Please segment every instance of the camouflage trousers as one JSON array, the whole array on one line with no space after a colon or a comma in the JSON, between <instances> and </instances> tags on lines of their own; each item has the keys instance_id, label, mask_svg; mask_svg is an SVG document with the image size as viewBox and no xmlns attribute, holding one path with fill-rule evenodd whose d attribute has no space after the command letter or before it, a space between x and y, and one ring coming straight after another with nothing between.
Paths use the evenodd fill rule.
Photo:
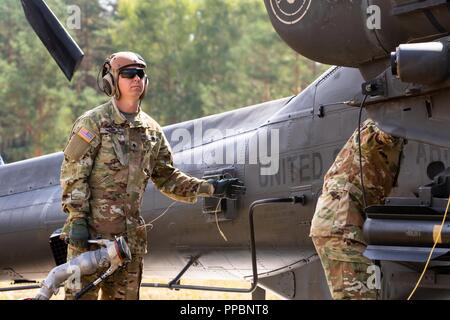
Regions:
<instances>
[{"instance_id":1,"label":"camouflage trousers","mask_svg":"<svg viewBox=\"0 0 450 320\"><path fill-rule=\"evenodd\" d=\"M100 291L100 300L139 300L139 291L142 278L143 264L143 256L133 256L132 261L122 268L120 268L96 287L92 289L80 298L80 300L98 300L99 294ZM108 268L101 268L94 274L81 277L81 288L96 280ZM68 280L65 286L65 300L73 300L76 293L82 289L72 289ZM69 245L67 259L69 260L87 251ZM94 250L98 248L91 248Z\"/></svg>"},{"instance_id":2,"label":"camouflage trousers","mask_svg":"<svg viewBox=\"0 0 450 320\"><path fill-rule=\"evenodd\" d=\"M376 299L378 295L377 285L376 281L381 280L375 278L377 266L370 260L362 255L366 247L366 245L362 239L362 214L355 205L347 191L336 193L326 193L321 195L318 202L314 218L312 223L311 234L313 242L322 264L330 291L333 299ZM324 224L330 221L330 216L333 216L334 233L326 235L322 235L324 228ZM335 228L340 227L340 230Z\"/></svg>"}]
</instances>

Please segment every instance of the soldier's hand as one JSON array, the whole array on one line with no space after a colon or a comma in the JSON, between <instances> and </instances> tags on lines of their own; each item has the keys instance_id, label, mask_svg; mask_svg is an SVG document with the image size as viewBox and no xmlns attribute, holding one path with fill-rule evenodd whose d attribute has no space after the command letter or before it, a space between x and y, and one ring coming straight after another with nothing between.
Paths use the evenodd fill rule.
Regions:
<instances>
[{"instance_id":1,"label":"soldier's hand","mask_svg":"<svg viewBox=\"0 0 450 320\"><path fill-rule=\"evenodd\" d=\"M69 235L69 243L74 246L80 248L88 248L89 233L86 219L75 219L75 220L71 222L70 230Z\"/></svg>"},{"instance_id":2,"label":"soldier's hand","mask_svg":"<svg viewBox=\"0 0 450 320\"><path fill-rule=\"evenodd\" d=\"M213 197L225 198L232 199L236 199L237 196L245 194L246 188L243 182L236 178L229 179L222 179L218 180L210 179L207 181L213 185L214 189Z\"/></svg>"}]
</instances>

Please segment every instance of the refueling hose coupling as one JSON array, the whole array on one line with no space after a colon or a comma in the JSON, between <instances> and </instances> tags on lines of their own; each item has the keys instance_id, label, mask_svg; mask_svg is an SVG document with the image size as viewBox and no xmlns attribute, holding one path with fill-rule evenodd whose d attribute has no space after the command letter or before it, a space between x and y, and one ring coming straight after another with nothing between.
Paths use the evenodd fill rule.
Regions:
<instances>
[{"instance_id":1,"label":"refueling hose coupling","mask_svg":"<svg viewBox=\"0 0 450 320\"><path fill-rule=\"evenodd\" d=\"M108 276L115 272L120 267L131 260L131 253L124 237L120 237L113 240L89 240L89 243L97 244L102 247L96 250L83 253L71 260L52 269L45 280L41 283L41 287L34 300L46 300L50 299L52 295L56 294L59 290L60 285L70 277L74 278L75 281L80 280L81 276L94 274L100 268L110 267L104 274ZM105 278L102 274L102 279L98 281L100 278L94 281L95 286ZM83 293L87 292L87 288L83 288ZM80 295L80 292L76 295Z\"/></svg>"}]
</instances>

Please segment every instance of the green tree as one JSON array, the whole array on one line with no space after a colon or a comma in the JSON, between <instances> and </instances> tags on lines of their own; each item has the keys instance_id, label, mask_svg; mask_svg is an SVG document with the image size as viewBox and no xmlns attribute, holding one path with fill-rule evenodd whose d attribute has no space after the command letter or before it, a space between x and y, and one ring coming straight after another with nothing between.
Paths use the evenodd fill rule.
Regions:
<instances>
[{"instance_id":1,"label":"green tree","mask_svg":"<svg viewBox=\"0 0 450 320\"><path fill-rule=\"evenodd\" d=\"M195 11L196 5L195 1L183 0L151 1L121 0L118 4L118 9L115 23L111 31L114 46L119 50L129 50L139 52L148 62L148 73L150 77L150 84L148 96L143 105L144 110L148 111L157 119L163 122L168 123L189 119L198 114L196 105L195 94L187 85L187 79L191 75L182 68L186 53L192 44L192 38L195 28Z\"/></svg>"},{"instance_id":2,"label":"green tree","mask_svg":"<svg viewBox=\"0 0 450 320\"><path fill-rule=\"evenodd\" d=\"M65 144L73 122L82 112L95 106L106 99L96 91L96 76L98 68L98 61L103 61L105 54L84 42L90 40L102 44L108 44L106 31L103 36L97 31L107 24L97 17L101 15L103 9L94 1L80 0L75 3L70 0L71 5L75 4L84 9L81 16L83 17L80 30L69 30L84 48L89 48L83 62L71 83L68 82L41 42L35 35L26 21L20 3L15 0L3 0L0 5L0 20L2 24L0 31L0 38L2 42L0 49L0 100L5 102L0 111L0 150L6 161L12 161L62 150ZM67 6L69 1L54 0L47 3L64 24L68 16Z\"/></svg>"},{"instance_id":3,"label":"green tree","mask_svg":"<svg viewBox=\"0 0 450 320\"><path fill-rule=\"evenodd\" d=\"M149 71L151 78L149 97L144 104L144 109L148 111L162 123L173 123L286 96L296 94L317 76L324 68L300 56L285 45L273 30L262 2L257 0L236 0L220 1L198 0L139 1L135 0L121 0L118 4L115 24L112 29L112 41L115 46L141 52L145 58L151 62Z\"/></svg>"},{"instance_id":4,"label":"green tree","mask_svg":"<svg viewBox=\"0 0 450 320\"><path fill-rule=\"evenodd\" d=\"M0 112L0 152L8 162L62 150L65 144L73 122L85 111L109 99L97 90L97 79L99 70L105 58L115 51L131 50L141 53L147 61L150 84L148 96L143 103L143 108L164 125L182 121L299 93L304 88L325 68L298 55L280 40L271 25L261 0L151 0L147 1L131 0L47 0L48 4L63 24L71 17L67 7L75 5L80 9L80 28L68 30L86 54L71 83L67 81L40 41L34 34L26 21L19 0L1 0L0 5L0 99L4 102Z\"/></svg>"}]
</instances>

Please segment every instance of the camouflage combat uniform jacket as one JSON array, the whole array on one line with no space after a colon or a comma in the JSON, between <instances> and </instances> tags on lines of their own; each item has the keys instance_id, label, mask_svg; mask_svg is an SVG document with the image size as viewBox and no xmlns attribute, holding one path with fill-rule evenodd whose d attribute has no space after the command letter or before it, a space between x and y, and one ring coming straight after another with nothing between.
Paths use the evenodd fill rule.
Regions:
<instances>
[{"instance_id":1,"label":"camouflage combat uniform jacket","mask_svg":"<svg viewBox=\"0 0 450 320\"><path fill-rule=\"evenodd\" d=\"M114 99L109 102L85 113L75 122L70 139L64 151L64 159L61 170L62 202L63 210L69 214L66 225L75 218L87 218L91 238L107 238L111 239L115 236L126 235L132 254L139 255L146 253L147 239L145 227L140 212L143 194L150 178L159 190L174 200L195 203L198 196L210 196L214 190L210 184L203 180L188 176L173 167L173 161L170 147L162 130L155 120L142 111L139 111L133 124L126 120L117 107Z\"/></svg>"}]
</instances>

